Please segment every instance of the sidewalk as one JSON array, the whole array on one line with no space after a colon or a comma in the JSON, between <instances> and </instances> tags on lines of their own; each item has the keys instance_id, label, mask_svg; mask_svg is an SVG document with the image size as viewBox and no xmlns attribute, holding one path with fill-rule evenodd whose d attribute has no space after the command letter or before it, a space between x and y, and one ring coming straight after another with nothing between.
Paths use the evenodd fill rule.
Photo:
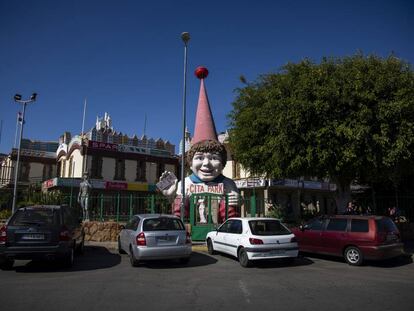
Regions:
<instances>
[{"instance_id":1,"label":"sidewalk","mask_svg":"<svg viewBox=\"0 0 414 311\"><path fill-rule=\"evenodd\" d=\"M85 246L92 246L103 247L111 251L117 251L118 249L118 247L117 242L111 242L113 241L107 242L106 242L86 241L85 242ZM192 245L192 251L196 251L207 252L207 248L205 242L193 242Z\"/></svg>"}]
</instances>

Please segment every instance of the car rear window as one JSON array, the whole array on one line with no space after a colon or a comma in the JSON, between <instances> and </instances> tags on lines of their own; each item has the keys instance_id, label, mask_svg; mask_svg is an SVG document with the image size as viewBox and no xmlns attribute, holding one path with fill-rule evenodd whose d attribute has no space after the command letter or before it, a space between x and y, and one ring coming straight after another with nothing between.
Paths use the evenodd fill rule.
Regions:
<instances>
[{"instance_id":1,"label":"car rear window","mask_svg":"<svg viewBox=\"0 0 414 311\"><path fill-rule=\"evenodd\" d=\"M328 231L346 231L347 223L347 219L338 219L332 218L334 219L330 219L328 225L326 229Z\"/></svg>"},{"instance_id":2,"label":"car rear window","mask_svg":"<svg viewBox=\"0 0 414 311\"><path fill-rule=\"evenodd\" d=\"M9 225L20 226L35 224L40 225L51 225L60 223L59 218L59 214L56 210L52 209L19 209L10 221Z\"/></svg>"},{"instance_id":3,"label":"car rear window","mask_svg":"<svg viewBox=\"0 0 414 311\"><path fill-rule=\"evenodd\" d=\"M395 232L399 230L397 228L393 221L389 218L382 218L376 220L377 228L378 232Z\"/></svg>"},{"instance_id":4,"label":"car rear window","mask_svg":"<svg viewBox=\"0 0 414 311\"><path fill-rule=\"evenodd\" d=\"M170 218L166 217L161 217L159 218L155 218L145 219L143 223L143 231L158 231L177 230L185 230L185 228L181 220L179 219Z\"/></svg>"},{"instance_id":5,"label":"car rear window","mask_svg":"<svg viewBox=\"0 0 414 311\"><path fill-rule=\"evenodd\" d=\"M249 221L249 226L253 235L261 235L265 236L270 235L280 235L291 234L290 230L285 227L280 221L276 220L253 220Z\"/></svg>"},{"instance_id":6,"label":"car rear window","mask_svg":"<svg viewBox=\"0 0 414 311\"><path fill-rule=\"evenodd\" d=\"M369 229L368 220L364 219L352 219L351 222L351 232L369 232Z\"/></svg>"}]
</instances>

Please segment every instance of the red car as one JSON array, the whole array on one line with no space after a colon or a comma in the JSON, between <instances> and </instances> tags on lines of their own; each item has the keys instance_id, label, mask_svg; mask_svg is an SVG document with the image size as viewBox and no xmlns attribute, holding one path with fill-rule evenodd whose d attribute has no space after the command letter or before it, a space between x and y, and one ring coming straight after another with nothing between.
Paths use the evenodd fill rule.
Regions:
<instances>
[{"instance_id":1,"label":"red car","mask_svg":"<svg viewBox=\"0 0 414 311\"><path fill-rule=\"evenodd\" d=\"M313 253L332 255L343 257L348 264L357 266L362 264L365 259L374 260L379 260L396 257L404 254L403 243L401 243L399 230L390 218L382 216L335 215L337 216L326 216L315 218L304 225L291 229L298 239L299 251Z\"/></svg>"}]
</instances>

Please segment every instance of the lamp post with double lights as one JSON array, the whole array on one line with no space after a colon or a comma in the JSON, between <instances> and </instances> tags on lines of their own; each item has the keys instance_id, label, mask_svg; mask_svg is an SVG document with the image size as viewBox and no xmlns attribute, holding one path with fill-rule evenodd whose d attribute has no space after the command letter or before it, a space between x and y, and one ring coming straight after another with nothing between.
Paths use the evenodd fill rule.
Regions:
<instances>
[{"instance_id":1,"label":"lamp post with double lights","mask_svg":"<svg viewBox=\"0 0 414 311\"><path fill-rule=\"evenodd\" d=\"M186 87L187 65L187 51L188 43L190 39L190 35L188 32L184 32L181 34L181 38L184 44L184 71L183 94L183 107L182 116L183 120L182 127L182 143L181 147L182 151L181 158L181 191L182 197L181 195L180 211L181 219L184 220L185 200L186 193L185 192L185 151L186 117Z\"/></svg>"},{"instance_id":2,"label":"lamp post with double lights","mask_svg":"<svg viewBox=\"0 0 414 311\"><path fill-rule=\"evenodd\" d=\"M20 157L21 145L25 120L25 115L26 105L35 101L37 96L37 93L33 93L29 99L25 100L23 100L21 95L17 93L14 97L14 100L16 103L23 104L23 109L21 119L21 124L19 142L17 156L16 164L15 168L14 187L13 195L12 212L14 213L16 208L17 192L18 177L19 165Z\"/></svg>"}]
</instances>

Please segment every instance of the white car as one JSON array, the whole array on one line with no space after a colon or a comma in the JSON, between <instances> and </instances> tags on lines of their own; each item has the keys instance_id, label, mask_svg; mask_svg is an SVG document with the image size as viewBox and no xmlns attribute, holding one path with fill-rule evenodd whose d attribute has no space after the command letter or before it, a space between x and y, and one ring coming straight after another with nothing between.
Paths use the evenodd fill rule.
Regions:
<instances>
[{"instance_id":1,"label":"white car","mask_svg":"<svg viewBox=\"0 0 414 311\"><path fill-rule=\"evenodd\" d=\"M206 241L209 254L214 254L217 252L223 252L238 258L241 266L246 267L250 266L252 261L264 259L283 259L287 261L293 261L298 255L298 245L295 235L277 219L273 218L230 218L220 226L217 230L209 232L206 237Z\"/></svg>"}]
</instances>

